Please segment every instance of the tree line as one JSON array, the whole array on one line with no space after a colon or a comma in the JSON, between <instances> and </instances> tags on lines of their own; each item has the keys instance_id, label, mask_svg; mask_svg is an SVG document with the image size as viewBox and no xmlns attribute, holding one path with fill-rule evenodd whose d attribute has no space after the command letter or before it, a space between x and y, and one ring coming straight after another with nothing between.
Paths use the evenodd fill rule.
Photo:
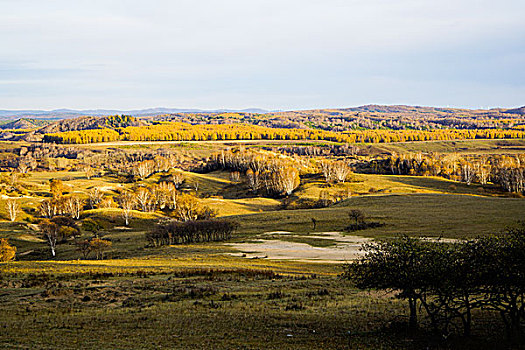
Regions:
<instances>
[{"instance_id":1,"label":"tree line","mask_svg":"<svg viewBox=\"0 0 525 350\"><path fill-rule=\"evenodd\" d=\"M238 223L228 220L209 219L207 220L195 220L182 222L180 221L172 221L160 223L150 232L146 232L146 238L150 245L157 247L163 245L183 244L204 242L221 241L230 239L232 234L238 227Z\"/></svg>"},{"instance_id":2,"label":"tree line","mask_svg":"<svg viewBox=\"0 0 525 350\"><path fill-rule=\"evenodd\" d=\"M158 122L154 125L142 126L132 126L114 129L106 128L70 131L45 134L43 141L70 144L77 144L116 141L201 141L232 140L318 140L348 143L379 143L417 141L468 139L518 139L525 138L525 131L516 129L447 129L425 130L389 130L371 129L336 132L317 129L303 128L272 128L255 125L238 123L232 124L196 125L178 122Z\"/></svg>"},{"instance_id":3,"label":"tree line","mask_svg":"<svg viewBox=\"0 0 525 350\"><path fill-rule=\"evenodd\" d=\"M240 180L240 172L245 175L247 185L253 193L262 193L274 197L289 196L300 184L300 173L304 166L299 159L295 159L267 152L253 151L241 148L227 151L223 150L211 156L206 165L206 171L219 169L232 171L232 180Z\"/></svg>"},{"instance_id":4,"label":"tree line","mask_svg":"<svg viewBox=\"0 0 525 350\"><path fill-rule=\"evenodd\" d=\"M485 186L489 181L502 187L505 191L518 193L525 192L525 156L517 154L513 156L505 155L488 155L462 156L455 154L435 154L410 153L406 154L394 154L382 159L369 161L369 166L374 172L401 175L440 176L445 178L464 182L469 185L475 182Z\"/></svg>"}]
</instances>

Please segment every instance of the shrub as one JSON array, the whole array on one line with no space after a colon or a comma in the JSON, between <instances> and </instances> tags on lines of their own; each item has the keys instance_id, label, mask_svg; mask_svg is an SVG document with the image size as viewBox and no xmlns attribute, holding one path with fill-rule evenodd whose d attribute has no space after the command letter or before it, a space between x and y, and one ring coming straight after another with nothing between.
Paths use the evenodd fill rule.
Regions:
<instances>
[{"instance_id":1,"label":"shrub","mask_svg":"<svg viewBox=\"0 0 525 350\"><path fill-rule=\"evenodd\" d=\"M202 242L220 241L229 239L238 226L236 222L225 220L213 220L190 221L183 222L173 221L166 223L160 223L153 231L146 233L146 238L151 245L156 246L174 244L180 244Z\"/></svg>"},{"instance_id":2,"label":"shrub","mask_svg":"<svg viewBox=\"0 0 525 350\"><path fill-rule=\"evenodd\" d=\"M16 254L16 247L12 246L8 243L7 239L3 238L0 238L0 262L6 262L14 259Z\"/></svg>"}]
</instances>

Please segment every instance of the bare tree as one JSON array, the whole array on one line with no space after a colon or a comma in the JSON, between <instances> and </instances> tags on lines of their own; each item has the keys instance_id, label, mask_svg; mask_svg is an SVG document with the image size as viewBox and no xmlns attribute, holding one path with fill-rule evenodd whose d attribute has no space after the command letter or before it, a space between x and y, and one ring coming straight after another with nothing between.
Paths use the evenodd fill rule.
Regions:
<instances>
[{"instance_id":1,"label":"bare tree","mask_svg":"<svg viewBox=\"0 0 525 350\"><path fill-rule=\"evenodd\" d=\"M20 175L16 172L11 172L9 175L10 186L11 185L13 187L17 184L19 176Z\"/></svg>"},{"instance_id":2,"label":"bare tree","mask_svg":"<svg viewBox=\"0 0 525 350\"><path fill-rule=\"evenodd\" d=\"M192 183L192 187L195 189L195 193L197 194L199 187L199 182L196 180L195 179Z\"/></svg>"},{"instance_id":3,"label":"bare tree","mask_svg":"<svg viewBox=\"0 0 525 350\"><path fill-rule=\"evenodd\" d=\"M40 204L38 210L40 215L47 218L51 218L57 214L58 210L58 204L56 200L52 199L44 199Z\"/></svg>"},{"instance_id":4,"label":"bare tree","mask_svg":"<svg viewBox=\"0 0 525 350\"><path fill-rule=\"evenodd\" d=\"M122 215L125 221L125 225L127 226L129 225L129 221L132 217L133 213L133 207L134 209L136 203L136 199L135 195L131 192L127 191L125 191L118 197L118 201L122 210Z\"/></svg>"},{"instance_id":5,"label":"bare tree","mask_svg":"<svg viewBox=\"0 0 525 350\"><path fill-rule=\"evenodd\" d=\"M30 166L27 162L23 161L22 161L18 163L18 168L17 168L19 172L24 174L27 173L30 167Z\"/></svg>"},{"instance_id":6,"label":"bare tree","mask_svg":"<svg viewBox=\"0 0 525 350\"><path fill-rule=\"evenodd\" d=\"M290 195L293 191L295 189L299 186L300 182L299 174L298 170L292 167L281 167L274 173L276 176L276 187L277 191L285 194Z\"/></svg>"},{"instance_id":7,"label":"bare tree","mask_svg":"<svg viewBox=\"0 0 525 350\"><path fill-rule=\"evenodd\" d=\"M138 204L141 211L145 212L149 210L151 202L152 197L150 192L147 188L143 187L139 187L135 192L136 200L137 204Z\"/></svg>"},{"instance_id":8,"label":"bare tree","mask_svg":"<svg viewBox=\"0 0 525 350\"><path fill-rule=\"evenodd\" d=\"M488 181L491 171L490 167L485 160L483 160L480 162L475 163L474 167L475 167L476 176L478 179L480 184L485 185L489 182Z\"/></svg>"},{"instance_id":9,"label":"bare tree","mask_svg":"<svg viewBox=\"0 0 525 350\"><path fill-rule=\"evenodd\" d=\"M329 182L333 182L337 183L346 181L348 177L351 173L351 168L343 161L332 161L334 162L327 161L323 161L320 166L326 181Z\"/></svg>"},{"instance_id":10,"label":"bare tree","mask_svg":"<svg viewBox=\"0 0 525 350\"><path fill-rule=\"evenodd\" d=\"M232 171L234 172L230 172L230 181L233 182L239 182L240 180L240 172L238 171Z\"/></svg>"},{"instance_id":11,"label":"bare tree","mask_svg":"<svg viewBox=\"0 0 525 350\"><path fill-rule=\"evenodd\" d=\"M464 165L463 163L461 170L462 180L468 185L470 185L474 179L475 177L475 173L474 169L470 164L466 163Z\"/></svg>"},{"instance_id":12,"label":"bare tree","mask_svg":"<svg viewBox=\"0 0 525 350\"><path fill-rule=\"evenodd\" d=\"M88 193L89 198L89 202L91 209L93 209L101 202L103 198L103 194L98 187L92 187Z\"/></svg>"},{"instance_id":13,"label":"bare tree","mask_svg":"<svg viewBox=\"0 0 525 350\"><path fill-rule=\"evenodd\" d=\"M357 209L352 209L348 214L350 219L354 220L355 222L356 227L362 222L365 220L365 215L362 211Z\"/></svg>"},{"instance_id":14,"label":"bare tree","mask_svg":"<svg viewBox=\"0 0 525 350\"><path fill-rule=\"evenodd\" d=\"M257 192L261 185L259 172L248 169L246 173L247 181L249 186L254 193Z\"/></svg>"},{"instance_id":15,"label":"bare tree","mask_svg":"<svg viewBox=\"0 0 525 350\"><path fill-rule=\"evenodd\" d=\"M60 226L55 223L47 219L43 219L40 223L39 225L42 232L46 238L48 242L53 258L54 257L56 256L56 247L58 240Z\"/></svg>"},{"instance_id":16,"label":"bare tree","mask_svg":"<svg viewBox=\"0 0 525 350\"><path fill-rule=\"evenodd\" d=\"M6 202L6 209L9 215L10 221L14 222L15 221L20 209L17 199L13 198L8 198Z\"/></svg>"},{"instance_id":17,"label":"bare tree","mask_svg":"<svg viewBox=\"0 0 525 350\"><path fill-rule=\"evenodd\" d=\"M139 163L138 163L134 169L134 173L139 176L140 179L143 180L147 177L152 174L154 166L154 162L152 161L146 160Z\"/></svg>"},{"instance_id":18,"label":"bare tree","mask_svg":"<svg viewBox=\"0 0 525 350\"><path fill-rule=\"evenodd\" d=\"M77 220L80 218L80 214L82 210L84 205L84 201L80 197L76 195L65 197L63 202L64 206L64 212L72 217Z\"/></svg>"},{"instance_id":19,"label":"bare tree","mask_svg":"<svg viewBox=\"0 0 525 350\"><path fill-rule=\"evenodd\" d=\"M333 173L333 177L335 181L336 182L340 182L344 183L348 177L351 173L351 170L349 166L343 161L337 161L332 163Z\"/></svg>"},{"instance_id":20,"label":"bare tree","mask_svg":"<svg viewBox=\"0 0 525 350\"><path fill-rule=\"evenodd\" d=\"M179 171L177 171L171 176L171 180L174 185L176 189L178 189L185 179L183 173Z\"/></svg>"},{"instance_id":21,"label":"bare tree","mask_svg":"<svg viewBox=\"0 0 525 350\"><path fill-rule=\"evenodd\" d=\"M90 165L85 165L83 171L84 169L85 175L88 180L91 179L95 172L92 166Z\"/></svg>"}]
</instances>

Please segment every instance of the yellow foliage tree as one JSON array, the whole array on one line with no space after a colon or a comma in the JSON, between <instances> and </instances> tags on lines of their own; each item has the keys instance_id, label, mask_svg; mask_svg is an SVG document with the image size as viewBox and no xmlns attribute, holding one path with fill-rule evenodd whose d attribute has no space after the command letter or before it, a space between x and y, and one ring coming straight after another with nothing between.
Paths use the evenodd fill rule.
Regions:
<instances>
[{"instance_id":1,"label":"yellow foliage tree","mask_svg":"<svg viewBox=\"0 0 525 350\"><path fill-rule=\"evenodd\" d=\"M14 258L16 254L16 247L12 246L8 243L7 239L3 238L0 238L0 262L6 262L14 259Z\"/></svg>"}]
</instances>

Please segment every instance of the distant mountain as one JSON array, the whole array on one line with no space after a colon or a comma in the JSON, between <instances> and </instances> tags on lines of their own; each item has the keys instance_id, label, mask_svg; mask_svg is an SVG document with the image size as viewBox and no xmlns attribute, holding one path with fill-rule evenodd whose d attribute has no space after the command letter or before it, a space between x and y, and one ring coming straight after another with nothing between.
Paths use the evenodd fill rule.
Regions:
<instances>
[{"instance_id":1,"label":"distant mountain","mask_svg":"<svg viewBox=\"0 0 525 350\"><path fill-rule=\"evenodd\" d=\"M505 110L503 113L514 114L525 115L525 106L517 108Z\"/></svg>"},{"instance_id":2,"label":"distant mountain","mask_svg":"<svg viewBox=\"0 0 525 350\"><path fill-rule=\"evenodd\" d=\"M429 113L457 113L463 111L473 111L473 110L458 108L429 107L420 106L398 105L365 105L363 106L339 109L345 111L360 112L379 113L383 114L396 113L405 113L403 114L412 113L426 114Z\"/></svg>"},{"instance_id":3,"label":"distant mountain","mask_svg":"<svg viewBox=\"0 0 525 350\"><path fill-rule=\"evenodd\" d=\"M81 116L101 116L116 115L120 114L129 115L136 117L152 116L165 114L184 113L219 113L234 112L257 113L266 113L266 110L255 108L251 108L238 110L234 109L220 109L212 110L190 109L166 108L160 107L158 108L152 108L136 110L120 110L98 109L83 110L63 109L57 109L48 111L42 110L0 110L0 119L7 119L36 117L42 119L60 119L73 118Z\"/></svg>"}]
</instances>

